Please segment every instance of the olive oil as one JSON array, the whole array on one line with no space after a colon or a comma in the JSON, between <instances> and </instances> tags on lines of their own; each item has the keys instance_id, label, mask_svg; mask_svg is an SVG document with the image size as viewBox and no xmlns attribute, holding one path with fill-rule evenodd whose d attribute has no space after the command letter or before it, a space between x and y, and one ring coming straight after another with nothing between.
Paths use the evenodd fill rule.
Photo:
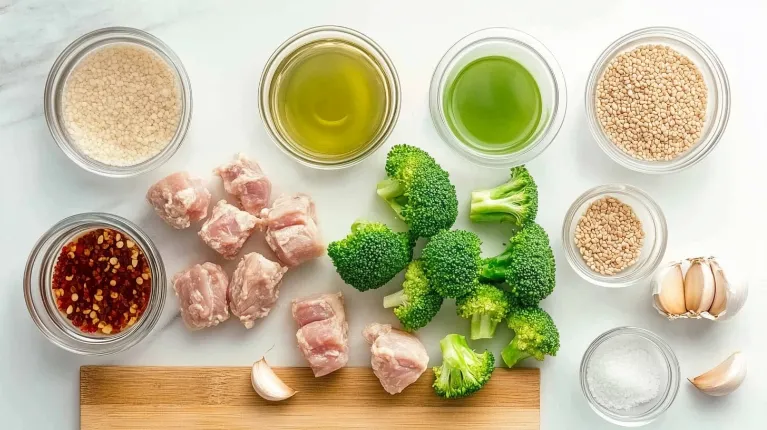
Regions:
<instances>
[{"instance_id":1,"label":"olive oil","mask_svg":"<svg viewBox=\"0 0 767 430\"><path fill-rule=\"evenodd\" d=\"M320 40L299 48L283 61L275 75L271 91L272 109L276 112L278 127L301 151L323 159L341 159L362 152L373 143L381 132L387 111L387 85L380 67L370 55L356 45L340 40Z\"/></svg>"},{"instance_id":2,"label":"olive oil","mask_svg":"<svg viewBox=\"0 0 767 430\"><path fill-rule=\"evenodd\" d=\"M490 56L477 59L463 67L445 90L444 107L448 124L455 135L464 143L481 151L497 153L511 153L522 149L533 140L542 116L542 100L539 87L534 77L523 65L513 59L502 56Z\"/></svg>"}]
</instances>

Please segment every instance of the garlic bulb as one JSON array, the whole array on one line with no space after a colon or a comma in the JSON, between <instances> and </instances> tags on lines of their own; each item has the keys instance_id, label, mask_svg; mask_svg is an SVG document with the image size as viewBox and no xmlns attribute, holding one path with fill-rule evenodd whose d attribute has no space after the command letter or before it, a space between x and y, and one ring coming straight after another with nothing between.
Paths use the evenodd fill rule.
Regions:
<instances>
[{"instance_id":1,"label":"garlic bulb","mask_svg":"<svg viewBox=\"0 0 767 430\"><path fill-rule=\"evenodd\" d=\"M746 361L744 355L740 352L735 352L722 363L710 370L696 377L689 380L695 387L706 394L713 396L724 396L734 391L741 385L745 378L746 374Z\"/></svg>"},{"instance_id":2,"label":"garlic bulb","mask_svg":"<svg viewBox=\"0 0 767 430\"><path fill-rule=\"evenodd\" d=\"M255 391L264 399L270 401L277 401L284 400L293 396L297 392L289 387L277 376L266 362L264 358L254 363L252 367L251 378L252 385Z\"/></svg>"},{"instance_id":3,"label":"garlic bulb","mask_svg":"<svg viewBox=\"0 0 767 430\"><path fill-rule=\"evenodd\" d=\"M723 264L721 259L714 257L696 257L677 261L673 261L660 267L656 273L652 283L654 307L663 315L670 319L685 318L705 318L711 320L725 319L734 316L743 306L748 293L748 284L730 261Z\"/></svg>"}]
</instances>

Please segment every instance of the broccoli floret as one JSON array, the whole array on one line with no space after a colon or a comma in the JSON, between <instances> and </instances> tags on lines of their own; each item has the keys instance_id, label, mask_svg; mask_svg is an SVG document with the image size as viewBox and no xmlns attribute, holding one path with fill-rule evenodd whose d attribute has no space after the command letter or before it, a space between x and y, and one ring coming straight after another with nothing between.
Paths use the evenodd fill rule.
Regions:
<instances>
[{"instance_id":1,"label":"broccoli floret","mask_svg":"<svg viewBox=\"0 0 767 430\"><path fill-rule=\"evenodd\" d=\"M493 283L506 282L517 306L531 306L536 305L553 291L555 284L555 261L547 233L537 223L530 223L512 237L505 251L498 256L483 260L481 267L480 277L482 281Z\"/></svg>"},{"instance_id":2,"label":"broccoli floret","mask_svg":"<svg viewBox=\"0 0 767 430\"><path fill-rule=\"evenodd\" d=\"M483 387L489 380L494 369L494 355L489 351L479 354L469 347L464 336L456 334L450 334L441 340L440 345L443 357L443 362L441 366L433 368L435 376L433 387L438 396L449 399L469 396Z\"/></svg>"},{"instance_id":3,"label":"broccoli floret","mask_svg":"<svg viewBox=\"0 0 767 430\"><path fill-rule=\"evenodd\" d=\"M482 262L481 257L481 242L478 236L472 232L461 230L445 230L434 235L424 248L421 257L427 277L435 290L444 298L457 298L471 293L478 284L479 269Z\"/></svg>"},{"instance_id":4,"label":"broccoli floret","mask_svg":"<svg viewBox=\"0 0 767 430\"><path fill-rule=\"evenodd\" d=\"M507 317L509 328L514 331L515 335L511 343L502 350L502 357L507 366L512 367L519 361L532 356L539 361L543 360L546 355L555 356L560 346L560 336L557 328L549 314L537 306L530 307L513 308Z\"/></svg>"},{"instance_id":5,"label":"broccoli floret","mask_svg":"<svg viewBox=\"0 0 767 430\"><path fill-rule=\"evenodd\" d=\"M423 270L423 265L419 259L410 263L405 274L405 280L400 291L385 297L383 303L384 308L393 308L394 313L401 323L404 329L408 331L415 331L427 325L439 311L443 301L442 297L431 288Z\"/></svg>"},{"instance_id":6,"label":"broccoli floret","mask_svg":"<svg viewBox=\"0 0 767 430\"><path fill-rule=\"evenodd\" d=\"M352 225L351 232L346 238L328 244L328 254L342 280L361 292L383 286L407 266L412 257L412 249L414 244L408 233L394 232L384 224L375 222L357 221Z\"/></svg>"},{"instance_id":7,"label":"broccoli floret","mask_svg":"<svg viewBox=\"0 0 767 430\"><path fill-rule=\"evenodd\" d=\"M471 193L470 221L479 223L496 222L513 224L517 228L521 228L528 223L534 221L538 211L538 193L537 186L533 178L524 166L519 166L511 169L511 179L507 182L494 188L485 190L478 190Z\"/></svg>"},{"instance_id":8,"label":"broccoli floret","mask_svg":"<svg viewBox=\"0 0 767 430\"><path fill-rule=\"evenodd\" d=\"M493 286L485 284L480 284L472 293L460 298L456 302L456 309L459 316L471 320L471 324L470 337L472 340L493 338L497 324L506 317L511 307L507 293Z\"/></svg>"},{"instance_id":9,"label":"broccoli floret","mask_svg":"<svg viewBox=\"0 0 767 430\"><path fill-rule=\"evenodd\" d=\"M458 206L455 188L450 181L448 173L440 167L430 155L421 149L407 145L396 145L389 152L385 168L388 178L378 183L377 192L392 208L399 217L404 220L409 227L412 235L416 237L431 237L440 230L450 228L457 218Z\"/></svg>"}]
</instances>

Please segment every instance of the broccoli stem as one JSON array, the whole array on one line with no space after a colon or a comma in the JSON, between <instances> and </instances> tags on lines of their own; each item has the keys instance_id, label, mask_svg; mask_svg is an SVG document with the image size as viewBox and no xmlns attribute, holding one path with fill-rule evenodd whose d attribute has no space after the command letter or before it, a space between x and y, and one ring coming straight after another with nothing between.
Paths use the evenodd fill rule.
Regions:
<instances>
[{"instance_id":1,"label":"broccoli stem","mask_svg":"<svg viewBox=\"0 0 767 430\"><path fill-rule=\"evenodd\" d=\"M405 303L406 299L404 289L395 293L385 296L383 302L383 308L391 308L399 306Z\"/></svg>"},{"instance_id":2,"label":"broccoli stem","mask_svg":"<svg viewBox=\"0 0 767 430\"><path fill-rule=\"evenodd\" d=\"M502 352L502 356L503 360L508 367L512 367L522 360L530 357L530 354L522 351L518 349L517 344L517 339L515 338L508 346L504 348Z\"/></svg>"},{"instance_id":3,"label":"broccoli stem","mask_svg":"<svg viewBox=\"0 0 767 430\"><path fill-rule=\"evenodd\" d=\"M508 222L517 223L521 220L519 212L524 208L518 204L524 199L524 195L514 195L505 197L501 199L496 199L476 198L472 192L472 199L470 209L470 220L476 222Z\"/></svg>"},{"instance_id":4,"label":"broccoli stem","mask_svg":"<svg viewBox=\"0 0 767 430\"><path fill-rule=\"evenodd\" d=\"M377 194L386 201L390 205L397 215L398 217L403 218L401 214L403 208L401 203L399 200L405 192L405 188L400 181L392 178L388 178L381 181L377 184Z\"/></svg>"},{"instance_id":5,"label":"broccoli stem","mask_svg":"<svg viewBox=\"0 0 767 430\"><path fill-rule=\"evenodd\" d=\"M480 268L480 276L481 280L493 282L504 282L506 277L506 272L509 264L509 260L511 257L511 253L507 251L495 257L484 259Z\"/></svg>"},{"instance_id":6,"label":"broccoli stem","mask_svg":"<svg viewBox=\"0 0 767 430\"><path fill-rule=\"evenodd\" d=\"M472 314L471 327L470 331L472 340L492 338L496 329L498 322L491 319L489 315L485 314Z\"/></svg>"}]
</instances>

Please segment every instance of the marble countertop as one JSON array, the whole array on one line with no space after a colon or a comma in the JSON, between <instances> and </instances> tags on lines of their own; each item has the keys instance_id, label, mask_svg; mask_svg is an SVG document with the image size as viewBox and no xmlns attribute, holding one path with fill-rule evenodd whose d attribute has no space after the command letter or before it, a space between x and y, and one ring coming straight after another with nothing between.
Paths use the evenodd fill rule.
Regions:
<instances>
[{"instance_id":1,"label":"marble countertop","mask_svg":"<svg viewBox=\"0 0 767 430\"><path fill-rule=\"evenodd\" d=\"M78 371L82 364L183 365L248 365L268 350L271 363L287 366L306 365L296 350L289 300L313 292L341 290L346 294L352 337L351 366L369 366L369 352L358 332L370 321L395 322L392 314L380 307L381 297L395 289L394 285L361 295L341 283L327 257L292 272L285 280L278 306L250 332L233 321L211 330L189 333L170 309L153 338L127 352L112 357L90 358L69 354L46 341L29 318L22 292L23 267L29 250L43 232L64 216L87 211L107 211L129 218L146 230L161 250L169 274L213 256L191 231L172 231L150 212L142 197L151 183L180 168L204 175L240 150L258 159L279 192L304 191L315 196L325 237L334 239L345 235L352 221L360 216L390 222L392 215L372 190L382 173L385 148L355 168L329 172L304 168L286 157L269 141L257 112L257 86L262 67L275 47L296 32L316 24L338 24L358 29L373 38L391 55L403 86L400 121L386 146L405 141L428 149L452 174L462 206L457 227L467 227L466 210L469 191L503 182L506 171L472 168L440 141L428 113L428 87L433 69L445 51L465 34L484 27L509 26L528 32L543 42L557 57L567 79L568 111L562 131L550 148L528 166L538 180L541 196L539 222L549 231L558 261L557 290L543 304L559 325L563 343L557 357L525 364L542 368L542 429L611 429L590 410L579 389L578 374L581 356L592 339L610 328L627 325L649 328L669 342L679 358L683 378L702 372L739 349L749 356L749 376L740 390L725 398L707 398L683 381L674 406L647 429L763 429L767 354L762 306L767 306L767 290L755 286L743 312L730 322L666 321L651 308L648 285L612 291L587 284L567 265L561 246L561 223L571 202L586 189L604 183L626 182L644 189L663 206L670 230L668 257L713 253L735 256L758 277L767 256L764 189L767 148L764 143L765 56L756 40L764 40L767 6L762 0L732 0L724 7L712 7L695 0L474 1L400 1L372 2L348 0L262 2L197 0L0 0L0 161L2 180L0 270L0 415L3 429L78 428ZM117 25L148 30L171 46L182 60L191 79L195 108L190 131L180 150L164 167L132 179L105 179L81 170L59 151L48 132L42 112L43 87L49 69L58 53L75 38L93 29ZM603 154L588 132L583 105L584 83L595 59L610 42L631 30L650 25L677 26L698 35L718 53L729 75L733 97L730 125L718 148L703 162L677 175L646 176L620 168ZM439 363L438 340L446 333L466 329L449 304L421 334L434 364ZM498 228L478 227L487 255L500 250L504 237ZM512 335L502 327L494 340L474 345L499 351ZM224 197L221 185L211 176L207 176L215 197ZM266 249L261 240L250 240L247 250Z\"/></svg>"}]
</instances>

